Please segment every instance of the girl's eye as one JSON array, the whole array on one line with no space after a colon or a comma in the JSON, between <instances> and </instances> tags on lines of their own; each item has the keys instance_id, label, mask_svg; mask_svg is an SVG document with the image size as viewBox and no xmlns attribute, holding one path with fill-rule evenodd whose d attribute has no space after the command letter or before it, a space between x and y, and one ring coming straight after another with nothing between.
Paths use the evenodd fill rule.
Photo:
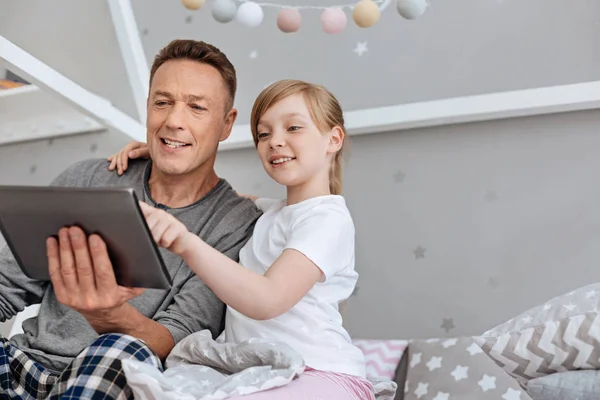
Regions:
<instances>
[{"instance_id":1,"label":"girl's eye","mask_svg":"<svg viewBox=\"0 0 600 400\"><path fill-rule=\"evenodd\" d=\"M296 131L302 128L298 126L292 126L288 128L288 131Z\"/></svg>"},{"instance_id":2,"label":"girl's eye","mask_svg":"<svg viewBox=\"0 0 600 400\"><path fill-rule=\"evenodd\" d=\"M260 133L257 135L258 139L260 139L264 138L268 136L268 133Z\"/></svg>"}]
</instances>

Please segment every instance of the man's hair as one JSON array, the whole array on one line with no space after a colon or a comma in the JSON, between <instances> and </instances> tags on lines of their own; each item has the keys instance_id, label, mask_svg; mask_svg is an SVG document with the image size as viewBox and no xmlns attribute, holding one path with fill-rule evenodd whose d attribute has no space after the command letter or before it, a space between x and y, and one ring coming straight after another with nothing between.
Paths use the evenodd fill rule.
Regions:
<instances>
[{"instance_id":1,"label":"man's hair","mask_svg":"<svg viewBox=\"0 0 600 400\"><path fill-rule=\"evenodd\" d=\"M150 86L156 72L161 65L170 60L189 60L208 65L216 69L220 74L228 90L229 98L225 111L227 112L233 107L237 86L236 70L225 54L216 47L202 41L188 40L174 40L165 47L161 49L155 57L150 72Z\"/></svg>"}]
</instances>

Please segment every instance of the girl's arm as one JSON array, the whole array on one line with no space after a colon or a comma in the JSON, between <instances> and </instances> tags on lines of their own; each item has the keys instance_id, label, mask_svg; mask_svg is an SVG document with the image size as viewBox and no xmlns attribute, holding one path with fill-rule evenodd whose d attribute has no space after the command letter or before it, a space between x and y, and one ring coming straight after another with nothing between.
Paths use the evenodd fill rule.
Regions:
<instances>
[{"instance_id":1,"label":"girl's arm","mask_svg":"<svg viewBox=\"0 0 600 400\"><path fill-rule=\"evenodd\" d=\"M140 202L140 206L155 240L158 245L166 248L182 257L188 265L213 291L222 301L239 312L253 319L260 320L271 319L286 312L299 302L323 276L321 269L302 253L296 250L288 249L282 253L263 276L237 263L213 248L187 229L179 220L164 211Z\"/></svg>"},{"instance_id":2,"label":"girl's arm","mask_svg":"<svg viewBox=\"0 0 600 400\"><path fill-rule=\"evenodd\" d=\"M238 195L239 196L248 198L252 200L253 201L255 201L260 197L256 196L245 194L238 193L236 192Z\"/></svg>"},{"instance_id":3,"label":"girl's arm","mask_svg":"<svg viewBox=\"0 0 600 400\"><path fill-rule=\"evenodd\" d=\"M205 243L198 236L188 233L192 236L181 255L188 265L214 292L222 301L239 312L253 319L262 320L274 318L286 312L299 302L322 277L322 272L313 262L300 252L289 248L283 252L263 275L257 273L237 263Z\"/></svg>"}]
</instances>

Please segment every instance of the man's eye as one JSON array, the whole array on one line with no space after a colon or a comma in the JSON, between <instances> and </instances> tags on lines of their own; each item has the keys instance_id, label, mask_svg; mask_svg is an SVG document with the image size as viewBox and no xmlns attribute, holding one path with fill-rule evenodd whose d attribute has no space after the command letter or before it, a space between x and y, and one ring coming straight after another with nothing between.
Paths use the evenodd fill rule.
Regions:
<instances>
[{"instance_id":1,"label":"man's eye","mask_svg":"<svg viewBox=\"0 0 600 400\"><path fill-rule=\"evenodd\" d=\"M165 101L160 100L162 101L157 101L156 100L155 105L160 106L165 106L169 103Z\"/></svg>"},{"instance_id":2,"label":"man's eye","mask_svg":"<svg viewBox=\"0 0 600 400\"><path fill-rule=\"evenodd\" d=\"M206 110L206 108L199 105L192 105L191 107L195 110L201 111Z\"/></svg>"}]
</instances>

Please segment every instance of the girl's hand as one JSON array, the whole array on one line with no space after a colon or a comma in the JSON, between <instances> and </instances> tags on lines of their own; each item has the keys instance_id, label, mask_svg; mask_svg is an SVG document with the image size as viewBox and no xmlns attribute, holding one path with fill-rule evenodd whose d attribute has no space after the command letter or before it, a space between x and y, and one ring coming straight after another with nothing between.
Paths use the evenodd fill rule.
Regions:
<instances>
[{"instance_id":1,"label":"girl's hand","mask_svg":"<svg viewBox=\"0 0 600 400\"><path fill-rule=\"evenodd\" d=\"M146 143L134 141L133 140L117 153L111 156L107 159L110 163L109 170L113 171L116 167L118 175L122 175L127 169L128 165L128 159L143 158L149 158L149 153L148 148Z\"/></svg>"},{"instance_id":2,"label":"girl's hand","mask_svg":"<svg viewBox=\"0 0 600 400\"><path fill-rule=\"evenodd\" d=\"M189 231L184 224L170 214L163 210L152 207L143 202L139 202L140 206L153 237L158 246L163 247L176 254L182 256L193 244L196 236Z\"/></svg>"}]
</instances>

